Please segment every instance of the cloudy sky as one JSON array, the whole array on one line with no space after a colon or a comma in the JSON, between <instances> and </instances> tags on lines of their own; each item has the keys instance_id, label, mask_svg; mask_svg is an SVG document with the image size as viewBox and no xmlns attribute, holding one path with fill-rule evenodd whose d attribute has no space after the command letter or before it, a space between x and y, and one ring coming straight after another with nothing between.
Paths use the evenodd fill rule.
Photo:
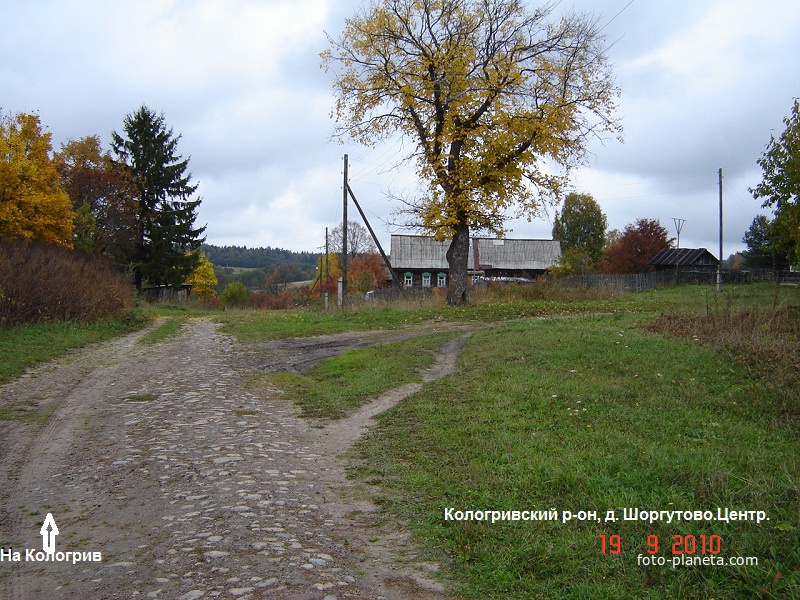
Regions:
<instances>
[{"instance_id":1,"label":"cloudy sky","mask_svg":"<svg viewBox=\"0 0 800 600\"><path fill-rule=\"evenodd\" d=\"M53 137L54 146L88 135L99 135L107 147L113 130L121 133L123 118L144 104L161 113L181 139L179 150L186 157L203 199L197 223L207 224L207 242L220 245L268 246L317 252L324 244L324 231L341 219L342 155L350 155L350 184L384 244L395 229L384 224L395 207L386 193L407 194L418 188L413 172L398 165L412 147L393 143L371 148L333 142L331 75L320 68L319 53L327 47L325 31L335 37L362 2L351 0L0 0L0 107L4 113L36 112ZM800 2L787 0L561 0L553 13L588 12L597 16L610 47L609 54L622 95L618 114L624 125L624 144L611 140L593 145L589 163L574 174L574 190L593 194L607 215L610 227L620 229L640 217L657 218L674 234L673 218L685 219L681 247L706 247L718 255L718 169L724 169L724 256L742 249L741 237L755 216L763 211L747 190L762 178L756 162L772 135L781 133L794 98L800 96ZM550 238L553 211L535 222L513 221L511 237Z\"/></svg>"}]
</instances>

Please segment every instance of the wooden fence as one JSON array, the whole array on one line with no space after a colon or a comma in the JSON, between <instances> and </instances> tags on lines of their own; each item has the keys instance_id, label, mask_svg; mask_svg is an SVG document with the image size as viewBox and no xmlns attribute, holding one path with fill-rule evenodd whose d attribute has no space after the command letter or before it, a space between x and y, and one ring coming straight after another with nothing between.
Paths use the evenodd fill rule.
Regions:
<instances>
[{"instance_id":1,"label":"wooden fence","mask_svg":"<svg viewBox=\"0 0 800 600\"><path fill-rule=\"evenodd\" d=\"M687 284L700 285L716 285L717 271L701 270L667 270L640 274L595 274L557 279L557 284L569 287L604 288L619 291L644 291L653 289ZM722 284L743 283L758 281L776 281L776 274L768 269L752 270L722 270ZM778 283L790 283L796 280L797 273L782 272L777 275Z\"/></svg>"}]
</instances>

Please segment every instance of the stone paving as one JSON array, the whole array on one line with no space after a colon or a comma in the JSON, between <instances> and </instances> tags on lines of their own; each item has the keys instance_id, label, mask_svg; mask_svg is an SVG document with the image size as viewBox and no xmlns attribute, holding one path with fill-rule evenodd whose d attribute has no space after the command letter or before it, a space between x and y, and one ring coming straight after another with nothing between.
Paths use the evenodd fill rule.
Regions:
<instances>
[{"instance_id":1,"label":"stone paving","mask_svg":"<svg viewBox=\"0 0 800 600\"><path fill-rule=\"evenodd\" d=\"M219 332L210 321L196 320L177 339L152 346L108 344L81 361L97 360L96 368L55 389L62 405L55 424L44 429L52 443L45 449L42 436L23 447L28 456L11 469L0 530L0 543L40 549L39 527L45 513L52 512L60 528L59 549L102 551L103 563L58 564L48 563L0 564L0 598L164 598L186 600L206 598L342 600L346 598L443 598L441 586L414 575L413 566L401 564L397 555L387 558L377 540L415 556L407 535L395 528L377 528L369 516L374 509L365 498L344 501L343 463L324 442L324 432L298 417L294 406L252 380L259 359ZM77 366L67 363L0 389L0 398L28 399L46 408L47 392L36 382L43 376L68 379Z\"/></svg>"}]
</instances>

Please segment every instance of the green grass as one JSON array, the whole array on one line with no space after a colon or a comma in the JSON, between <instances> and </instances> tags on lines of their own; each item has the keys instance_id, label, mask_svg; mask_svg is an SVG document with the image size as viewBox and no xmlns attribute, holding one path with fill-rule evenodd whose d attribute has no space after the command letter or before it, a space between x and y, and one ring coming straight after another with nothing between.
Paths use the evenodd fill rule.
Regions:
<instances>
[{"instance_id":1,"label":"green grass","mask_svg":"<svg viewBox=\"0 0 800 600\"><path fill-rule=\"evenodd\" d=\"M12 328L0 328L0 383L7 381L21 374L28 368L39 363L56 358L69 350L126 333L142 327L146 324L147 320L141 313L133 313L125 319L109 320L94 323L74 322L47 322Z\"/></svg>"},{"instance_id":2,"label":"green grass","mask_svg":"<svg viewBox=\"0 0 800 600\"><path fill-rule=\"evenodd\" d=\"M125 397L125 401L138 403L141 402L150 402L155 400L159 397L155 394L149 393L140 393L134 394Z\"/></svg>"},{"instance_id":3,"label":"green grass","mask_svg":"<svg viewBox=\"0 0 800 600\"><path fill-rule=\"evenodd\" d=\"M144 318L168 317L153 342L173 333L186 318L214 314L243 342L371 329L396 329L425 322L469 321L500 324L474 334L460 355L457 373L429 385L381 417L379 428L358 445L364 459L357 472L382 489L380 502L407 522L428 558L440 562L466 598L800 598L800 483L800 441L792 408L800 394L796 385L775 385L769 370L750 368L747 353L731 352L713 340L670 337L644 327L659 314L724 315L751 308L768 309L800 304L800 290L766 285L727 286L721 295L711 287L685 287L634 294L559 289L555 286L503 289L502 293L476 293L470 307L448 307L430 303L371 306L343 311L240 311L221 314L171 308L145 309L136 320L95 325L52 323L0 331L0 380L7 380L31 365L78 346L141 327ZM385 390L417 379L445 336L428 336L346 353L301 376L285 374L275 381L312 416L338 418ZM721 536L721 556L754 556L758 566L648 567L637 564L637 555L647 555L647 536L659 536L659 556L669 558L673 535ZM647 522L622 520L622 508L716 511L716 507L766 511L769 522ZM595 510L600 521L515 521L496 523L443 520L446 506L459 510ZM619 555L601 552L600 536L620 535L623 549ZM0 419L31 418L27 411L5 409ZM608 510L616 511L616 522L603 520Z\"/></svg>"},{"instance_id":4,"label":"green grass","mask_svg":"<svg viewBox=\"0 0 800 600\"><path fill-rule=\"evenodd\" d=\"M37 410L35 403L28 401L24 402L15 402L8 406L0 408L0 421L7 420L16 420L31 423L43 418L43 413Z\"/></svg>"},{"instance_id":5,"label":"green grass","mask_svg":"<svg viewBox=\"0 0 800 600\"><path fill-rule=\"evenodd\" d=\"M554 314L578 314L586 312L635 312L641 310L656 310L652 301L639 302L637 296L629 294L612 295L589 292L575 299L536 298L532 299L520 298L511 301L494 299L490 296L478 295L475 303L465 306L454 307L429 303L421 306L408 306L402 303L396 305L380 303L342 310L333 308L327 312L309 309L301 309L274 311L262 311L248 310L227 312L215 318L223 323L222 331L236 336L240 341L247 342L340 333L348 331L363 331L379 329L393 330L430 321L455 322L465 321L492 322Z\"/></svg>"},{"instance_id":6,"label":"green grass","mask_svg":"<svg viewBox=\"0 0 800 600\"><path fill-rule=\"evenodd\" d=\"M154 328L143 335L138 341L138 343L148 345L153 345L165 339L178 333L186 323L188 316L170 316Z\"/></svg>"},{"instance_id":7,"label":"green grass","mask_svg":"<svg viewBox=\"0 0 800 600\"><path fill-rule=\"evenodd\" d=\"M420 337L392 344L381 344L362 349L352 350L325 361L305 374L281 373L266 375L266 381L278 387L290 399L294 401L302 408L304 416L335 419L343 417L362 404L386 391L407 383L421 381L421 370L430 366L434 361L434 351L456 334L445 333Z\"/></svg>"},{"instance_id":8,"label":"green grass","mask_svg":"<svg viewBox=\"0 0 800 600\"><path fill-rule=\"evenodd\" d=\"M775 304L800 302L800 288L778 288L770 284L756 284L725 287L723 293L717 293L714 286L684 286L638 293L614 293L602 290L574 288L564 289L549 284L541 286L513 286L487 290L477 288L473 293L473 303L467 306L451 307L433 299L421 302L369 303L344 310L332 308L327 312L315 309L298 309L267 311L247 310L216 313L216 319L223 323L222 331L234 335L241 341L246 342L380 329L392 330L429 321L455 322L460 321L494 322L550 315L660 313L681 311L702 314L724 305L734 310L760 306L768 307Z\"/></svg>"},{"instance_id":9,"label":"green grass","mask_svg":"<svg viewBox=\"0 0 800 600\"><path fill-rule=\"evenodd\" d=\"M422 545L451 567L450 575L466 598L787 598L800 597L800 535L797 518L800 507L800 435L774 403L775 394L787 393L746 374L729 358L699 344L659 336L640 329L641 316L612 316L520 321L475 334L462 353L457 374L433 383L380 418L380 427L359 445L365 459L360 474L384 489L383 503L410 523ZM660 537L659 555L669 559L672 535L720 535L723 556L756 556L759 566L678 568L638 566L637 555L646 554L648 535ZM624 507L652 510L714 510L718 507L765 511L771 520L760 524L711 522L646 523L622 520ZM445 522L445 507L461 510L545 510L596 511L599 521ZM620 555L601 554L600 535L619 535L623 541ZM615 510L617 522L605 522L606 510Z\"/></svg>"}]
</instances>

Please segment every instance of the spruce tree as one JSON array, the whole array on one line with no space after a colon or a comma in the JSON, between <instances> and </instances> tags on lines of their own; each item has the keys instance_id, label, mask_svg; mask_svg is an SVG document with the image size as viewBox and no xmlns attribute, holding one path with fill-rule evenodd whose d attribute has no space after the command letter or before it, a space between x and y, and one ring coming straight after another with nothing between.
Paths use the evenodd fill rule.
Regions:
<instances>
[{"instance_id":1,"label":"spruce tree","mask_svg":"<svg viewBox=\"0 0 800 600\"><path fill-rule=\"evenodd\" d=\"M163 114L157 114L145 105L126 117L123 124L124 137L112 131L112 147L117 159L129 172L134 182L137 206L136 225L136 247L131 257L137 287L140 291L145 280L152 285L178 285L184 282L195 268L198 258L195 251L205 239L201 237L206 227L195 228L194 223L201 198L193 199L198 186L191 183L191 173L187 173L188 161L178 154L177 146L181 136L174 136L172 128L167 128Z\"/></svg>"}]
</instances>

